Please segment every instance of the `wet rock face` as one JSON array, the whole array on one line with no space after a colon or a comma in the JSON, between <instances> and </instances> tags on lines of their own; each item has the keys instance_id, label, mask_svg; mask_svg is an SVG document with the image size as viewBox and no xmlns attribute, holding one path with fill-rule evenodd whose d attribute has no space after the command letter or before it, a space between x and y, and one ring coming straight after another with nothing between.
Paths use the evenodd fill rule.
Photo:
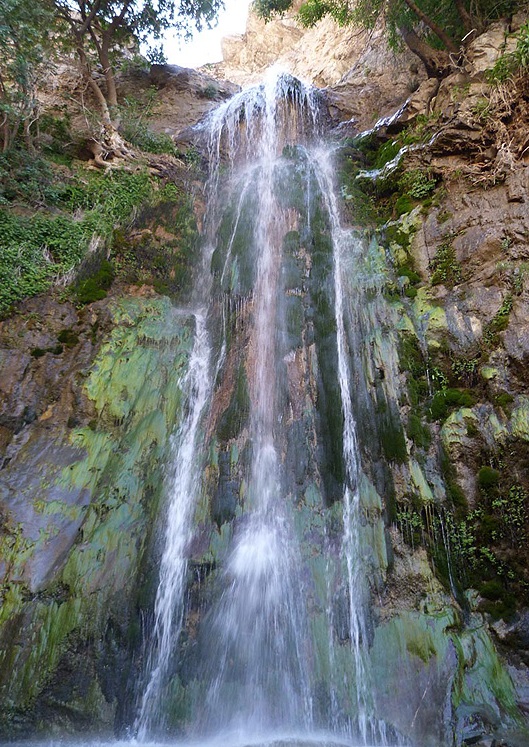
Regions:
<instances>
[{"instance_id":1,"label":"wet rock face","mask_svg":"<svg viewBox=\"0 0 529 747\"><path fill-rule=\"evenodd\" d=\"M20 307L17 314L1 323L2 361L2 421L7 443L3 451L0 494L0 592L2 599L0 700L2 704L2 736L51 729L58 718L69 729L84 727L110 730L123 702L135 631L134 611L140 562L156 514L168 436L179 413L179 374L186 362L190 331L186 319L175 319L171 302L152 293L126 298L108 298L78 312L70 305L39 297Z\"/></svg>"}]
</instances>

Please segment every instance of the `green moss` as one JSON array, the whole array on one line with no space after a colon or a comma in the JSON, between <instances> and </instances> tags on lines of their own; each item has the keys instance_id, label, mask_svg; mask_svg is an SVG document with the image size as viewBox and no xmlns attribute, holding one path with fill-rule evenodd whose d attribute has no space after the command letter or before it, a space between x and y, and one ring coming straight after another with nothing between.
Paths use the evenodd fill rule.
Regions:
<instances>
[{"instance_id":1,"label":"green moss","mask_svg":"<svg viewBox=\"0 0 529 747\"><path fill-rule=\"evenodd\" d=\"M507 392L501 392L495 396L494 400L496 405L509 412L514 401L514 396Z\"/></svg>"},{"instance_id":2,"label":"green moss","mask_svg":"<svg viewBox=\"0 0 529 747\"><path fill-rule=\"evenodd\" d=\"M499 343L499 334L506 329L509 323L511 311L512 311L514 300L513 294L508 291L499 309L493 318L485 327L483 334L482 341L485 351L490 348L496 347Z\"/></svg>"},{"instance_id":3,"label":"green moss","mask_svg":"<svg viewBox=\"0 0 529 747\"><path fill-rule=\"evenodd\" d=\"M503 590L501 597L493 600L489 599L480 603L479 610L484 613L488 614L495 620L503 619L508 622L513 618L516 612L516 599L513 594L508 593Z\"/></svg>"},{"instance_id":4,"label":"green moss","mask_svg":"<svg viewBox=\"0 0 529 747\"><path fill-rule=\"evenodd\" d=\"M479 591L482 596L490 600L496 601L502 597L504 593L504 587L500 581L496 580L492 580L484 583L480 586Z\"/></svg>"},{"instance_id":5,"label":"green moss","mask_svg":"<svg viewBox=\"0 0 529 747\"><path fill-rule=\"evenodd\" d=\"M428 449L431 442L431 434L428 426L424 423L418 415L413 413L409 415L406 431L408 436L419 448Z\"/></svg>"},{"instance_id":6,"label":"green moss","mask_svg":"<svg viewBox=\"0 0 529 747\"><path fill-rule=\"evenodd\" d=\"M89 304L95 301L105 298L114 278L114 272L111 263L106 260L102 260L98 268L93 275L79 282L75 290L76 298L79 303L83 305Z\"/></svg>"},{"instance_id":7,"label":"green moss","mask_svg":"<svg viewBox=\"0 0 529 747\"><path fill-rule=\"evenodd\" d=\"M402 372L409 372L415 378L419 378L425 375L426 369L426 363L416 335L406 334L401 334L399 340L399 367Z\"/></svg>"},{"instance_id":8,"label":"green moss","mask_svg":"<svg viewBox=\"0 0 529 747\"><path fill-rule=\"evenodd\" d=\"M462 269L456 258L455 251L452 245L450 238L446 238L438 247L434 258L430 264L432 285L443 284L450 288L462 281Z\"/></svg>"},{"instance_id":9,"label":"green moss","mask_svg":"<svg viewBox=\"0 0 529 747\"><path fill-rule=\"evenodd\" d=\"M415 284L421 282L421 277L413 268L410 264L404 264L399 266L397 271L399 276L405 277L409 280L411 284Z\"/></svg>"},{"instance_id":10,"label":"green moss","mask_svg":"<svg viewBox=\"0 0 529 747\"><path fill-rule=\"evenodd\" d=\"M247 421L249 414L250 404L246 373L243 362L240 362L237 374L236 384L228 407L221 416L217 428L217 435L221 442L226 442L237 437Z\"/></svg>"},{"instance_id":11,"label":"green moss","mask_svg":"<svg viewBox=\"0 0 529 747\"><path fill-rule=\"evenodd\" d=\"M486 491L497 486L499 482L500 478L500 472L497 470L488 466L484 466L479 469L477 477L478 485L481 489Z\"/></svg>"},{"instance_id":12,"label":"green moss","mask_svg":"<svg viewBox=\"0 0 529 747\"><path fill-rule=\"evenodd\" d=\"M43 357L46 353L50 353L54 355L59 355L63 353L63 349L62 345L56 345L44 349L40 348L36 348L32 349L30 353L32 357L37 358Z\"/></svg>"},{"instance_id":13,"label":"green moss","mask_svg":"<svg viewBox=\"0 0 529 747\"><path fill-rule=\"evenodd\" d=\"M43 357L46 353L47 351L48 353L47 349L37 348L33 348L30 353L32 357L37 358Z\"/></svg>"},{"instance_id":14,"label":"green moss","mask_svg":"<svg viewBox=\"0 0 529 747\"><path fill-rule=\"evenodd\" d=\"M382 168L394 158L398 153L401 147L398 141L387 141L380 146L375 152L375 156L373 164L374 168L378 169Z\"/></svg>"},{"instance_id":15,"label":"green moss","mask_svg":"<svg viewBox=\"0 0 529 747\"><path fill-rule=\"evenodd\" d=\"M383 453L386 459L395 463L402 463L406 460L408 455L404 433L400 419L396 413L386 410L382 415L378 422L378 432Z\"/></svg>"},{"instance_id":16,"label":"green moss","mask_svg":"<svg viewBox=\"0 0 529 747\"><path fill-rule=\"evenodd\" d=\"M470 407L475 404L475 398L470 392L458 389L449 388L441 390L435 394L429 406L429 415L430 419L440 421L445 420L451 410L455 408Z\"/></svg>"},{"instance_id":17,"label":"green moss","mask_svg":"<svg viewBox=\"0 0 529 747\"><path fill-rule=\"evenodd\" d=\"M59 342L64 344L68 347L74 347L79 341L79 335L74 331L70 329L64 329L59 333L57 338Z\"/></svg>"},{"instance_id":18,"label":"green moss","mask_svg":"<svg viewBox=\"0 0 529 747\"><path fill-rule=\"evenodd\" d=\"M470 438L474 438L478 436L480 432L476 425L472 422L468 422L466 428L466 432L468 437Z\"/></svg>"},{"instance_id":19,"label":"green moss","mask_svg":"<svg viewBox=\"0 0 529 747\"><path fill-rule=\"evenodd\" d=\"M414 203L412 198L407 195L402 195L396 200L395 207L395 214L398 216L409 213L414 209Z\"/></svg>"},{"instance_id":20,"label":"green moss","mask_svg":"<svg viewBox=\"0 0 529 747\"><path fill-rule=\"evenodd\" d=\"M465 516L468 510L468 502L465 494L456 482L452 480L450 480L447 485L447 497L455 509L456 516L461 517Z\"/></svg>"}]
</instances>

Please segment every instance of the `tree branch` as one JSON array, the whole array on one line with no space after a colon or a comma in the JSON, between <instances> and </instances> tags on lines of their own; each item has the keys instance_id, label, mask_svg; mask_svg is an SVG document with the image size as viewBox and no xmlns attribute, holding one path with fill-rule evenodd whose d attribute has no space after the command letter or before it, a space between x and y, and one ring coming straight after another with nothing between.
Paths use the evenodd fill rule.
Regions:
<instances>
[{"instance_id":1,"label":"tree branch","mask_svg":"<svg viewBox=\"0 0 529 747\"><path fill-rule=\"evenodd\" d=\"M456 53L459 51L458 47L443 29L432 19L421 10L414 0L404 0L405 3L422 22L432 30L444 45L449 52Z\"/></svg>"}]
</instances>

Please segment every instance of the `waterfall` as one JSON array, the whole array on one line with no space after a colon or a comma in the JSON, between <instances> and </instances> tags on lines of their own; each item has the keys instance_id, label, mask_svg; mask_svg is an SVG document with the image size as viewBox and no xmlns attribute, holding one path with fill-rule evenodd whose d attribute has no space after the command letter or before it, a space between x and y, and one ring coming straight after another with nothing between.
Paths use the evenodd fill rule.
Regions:
<instances>
[{"instance_id":1,"label":"waterfall","mask_svg":"<svg viewBox=\"0 0 529 747\"><path fill-rule=\"evenodd\" d=\"M345 559L349 607L350 637L354 656L358 729L363 745L372 740L387 745L384 723L375 718L371 692L372 687L367 656L368 635L366 613L369 602L366 571L363 561L364 551L361 538L362 511L360 485L359 449L353 405L354 394L349 360L351 355L349 348L346 327L344 278L348 255L359 254L362 248L358 238L349 230L342 228L334 183L329 149L317 149L313 155L316 165L316 173L329 215L333 245L335 308L338 356L338 375L343 417L343 452L346 476L343 498L343 527L342 552Z\"/></svg>"},{"instance_id":2,"label":"waterfall","mask_svg":"<svg viewBox=\"0 0 529 747\"><path fill-rule=\"evenodd\" d=\"M160 565L159 582L155 601L154 624L147 661L148 676L134 730L140 740L144 740L151 729L164 723L161 696L168 667L174 655L182 625L184 596L186 580L188 546L192 536L192 519L197 490L196 475L200 473L200 453L198 441L200 419L207 401L210 388L209 381L209 362L210 352L204 310L195 312L195 340L186 375L181 383L182 390L187 401L187 412L178 431L172 436L171 461L167 482L169 498L166 522L164 549Z\"/></svg>"},{"instance_id":3,"label":"waterfall","mask_svg":"<svg viewBox=\"0 0 529 747\"><path fill-rule=\"evenodd\" d=\"M254 735L281 728L291 731L296 728L310 729L312 721L309 678L299 646L305 634L306 622L300 578L300 557L291 516L285 501L278 427L279 409L277 400L276 375L279 351L274 331L278 314L277 293L281 262L281 244L289 222L288 211L283 211L274 189L278 160L290 134L285 131L291 113L311 113L309 93L284 78L275 78L265 86L243 93L215 115L211 124L211 152L219 153L223 144L228 162L239 163L244 152L243 172L236 175L240 196L221 281L225 278L244 199L250 191L258 194L254 224L248 249L255 253L255 285L253 289L253 318L248 380L251 410L249 427L252 451L248 473L248 486L244 519L234 534L223 577L224 590L210 614L212 641L209 645L204 677L209 683L200 723L204 731L216 733L220 730L238 731ZM241 134L240 121L242 111L246 130ZM290 100L296 98L297 110Z\"/></svg>"},{"instance_id":4,"label":"waterfall","mask_svg":"<svg viewBox=\"0 0 529 747\"><path fill-rule=\"evenodd\" d=\"M185 418L173 439L165 538L146 673L134 732L142 742L166 726L167 693L179 687L185 707L181 731L193 740L223 734L228 743L294 738L307 742L325 735L325 741L386 745L385 725L375 712L368 658L370 593L363 535L362 474L355 421L350 340L347 329L345 266L363 251L361 242L341 227L330 156L322 146L320 113L316 93L288 75L273 75L265 84L242 92L215 110L201 127L208 144L210 172L206 187L205 246L200 298L210 297L210 306L196 314L195 343L182 389L187 402ZM186 655L192 657L186 674L175 674L186 613L189 558L199 503L215 517L207 531L203 518L200 531L210 537L207 578L196 592L194 629L188 632ZM231 489L229 507L213 511L214 496L206 491L210 474L221 474L221 462ZM313 313L309 300L320 306Z\"/></svg>"}]
</instances>

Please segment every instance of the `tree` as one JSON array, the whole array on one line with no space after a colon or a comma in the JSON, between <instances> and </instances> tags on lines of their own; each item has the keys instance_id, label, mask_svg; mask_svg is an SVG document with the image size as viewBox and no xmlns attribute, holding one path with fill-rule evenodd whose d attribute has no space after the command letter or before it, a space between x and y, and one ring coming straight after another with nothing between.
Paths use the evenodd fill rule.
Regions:
<instances>
[{"instance_id":1,"label":"tree","mask_svg":"<svg viewBox=\"0 0 529 747\"><path fill-rule=\"evenodd\" d=\"M119 111L115 72L115 60L120 48L132 39L140 41L157 41L167 29L172 28L180 35L189 37L193 25L200 30L204 25L211 27L224 0L48 0L54 7L65 26L78 58L82 75L93 94L100 110L103 129L101 145L110 153L121 156L125 149L123 141L118 135Z\"/></svg>"},{"instance_id":2,"label":"tree","mask_svg":"<svg viewBox=\"0 0 529 747\"><path fill-rule=\"evenodd\" d=\"M1 151L5 153L12 147L22 130L28 149L33 150L33 142L31 128L38 116L38 104L36 94L36 82L43 65L53 23L53 14L44 6L34 0L0 0L0 139Z\"/></svg>"},{"instance_id":3,"label":"tree","mask_svg":"<svg viewBox=\"0 0 529 747\"><path fill-rule=\"evenodd\" d=\"M421 59L430 77L443 77L453 68L466 42L482 31L490 21L509 14L522 4L516 0L355 0L305 0L299 10L298 17L303 25L311 26L326 15L330 15L341 25L355 25L371 29L382 19L393 47L403 42ZM255 0L254 6L258 14L265 19L284 14L292 6L292 0Z\"/></svg>"}]
</instances>

